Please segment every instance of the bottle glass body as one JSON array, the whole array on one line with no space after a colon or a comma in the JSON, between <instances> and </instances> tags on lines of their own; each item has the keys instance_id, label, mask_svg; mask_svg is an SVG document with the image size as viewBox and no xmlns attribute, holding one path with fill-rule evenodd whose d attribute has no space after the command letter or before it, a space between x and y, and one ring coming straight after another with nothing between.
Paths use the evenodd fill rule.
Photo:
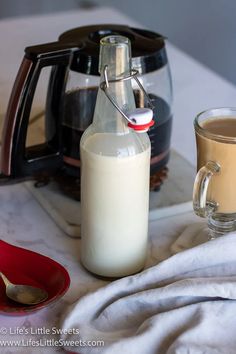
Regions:
<instances>
[{"instance_id":1,"label":"bottle glass body","mask_svg":"<svg viewBox=\"0 0 236 354\"><path fill-rule=\"evenodd\" d=\"M139 272L144 266L146 258L148 228L149 190L150 154L150 141L146 133L138 134L127 127L127 123L121 115L111 103L101 89L99 88L94 115L93 122L83 134L80 145L81 163L81 204L82 210L81 239L81 259L84 266L92 272L103 276L114 277L120 277ZM109 81L130 74L130 54L129 43L126 38L118 36L105 37L101 42L100 71L107 65ZM134 96L130 80L109 83L110 93L125 113L134 110L135 106Z\"/></svg>"}]
</instances>

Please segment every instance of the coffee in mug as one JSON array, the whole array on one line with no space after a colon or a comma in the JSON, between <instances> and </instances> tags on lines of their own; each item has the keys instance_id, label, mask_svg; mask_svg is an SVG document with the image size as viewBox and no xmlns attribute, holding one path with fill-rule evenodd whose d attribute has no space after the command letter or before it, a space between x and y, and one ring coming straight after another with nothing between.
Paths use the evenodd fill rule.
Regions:
<instances>
[{"instance_id":1,"label":"coffee in mug","mask_svg":"<svg viewBox=\"0 0 236 354\"><path fill-rule=\"evenodd\" d=\"M197 151L197 168L198 172L194 183L193 202L193 207L196 214L202 217L207 217L211 239L236 229L236 131L236 108L218 108L202 112L196 118L194 124L196 137Z\"/></svg>"}]
</instances>

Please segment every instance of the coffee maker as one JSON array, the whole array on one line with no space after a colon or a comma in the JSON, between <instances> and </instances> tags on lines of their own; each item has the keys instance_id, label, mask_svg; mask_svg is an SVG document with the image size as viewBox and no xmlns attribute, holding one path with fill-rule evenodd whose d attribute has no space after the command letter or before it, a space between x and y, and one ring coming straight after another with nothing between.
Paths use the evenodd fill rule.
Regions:
<instances>
[{"instance_id":1,"label":"coffee maker","mask_svg":"<svg viewBox=\"0 0 236 354\"><path fill-rule=\"evenodd\" d=\"M151 128L149 135L151 142L151 176L154 188L159 186L158 181L154 176L160 176L161 171L165 171L169 159L172 118L172 91L171 78L165 46L165 40L160 34L145 30L121 25L108 24L81 27L70 30L60 35L58 41L26 48L24 57L16 78L9 102L4 124L2 141L1 160L1 183L12 182L30 178L54 178L61 182L62 178L71 185L75 184L76 191L79 182L80 166L79 143L84 131L92 121L99 81L98 63L99 59L99 43L101 38L115 33L130 38L132 51L132 68L139 72L139 80L145 88L154 107L154 114L155 126ZM42 68L52 66L48 85L45 109L45 143L38 145L26 147L26 139L32 103L39 76ZM134 80L133 89L137 107L143 107L147 105L146 98Z\"/></svg>"}]
</instances>

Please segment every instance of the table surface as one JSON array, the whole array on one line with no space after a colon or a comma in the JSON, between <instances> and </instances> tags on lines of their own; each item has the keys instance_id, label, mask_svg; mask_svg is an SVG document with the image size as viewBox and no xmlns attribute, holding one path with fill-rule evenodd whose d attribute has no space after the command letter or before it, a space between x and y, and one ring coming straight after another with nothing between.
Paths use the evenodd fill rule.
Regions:
<instances>
[{"instance_id":1,"label":"table surface","mask_svg":"<svg viewBox=\"0 0 236 354\"><path fill-rule=\"evenodd\" d=\"M0 316L0 324L8 327L37 327L59 325L59 320L64 309L74 302L77 298L88 291L104 284L104 281L97 279L84 270L79 263L79 249L80 241L69 238L56 226L22 184L1 187L0 210L0 236L6 241L47 255L58 261L68 269L72 280L70 289L63 299L57 304L34 315L22 317L11 317ZM193 130L193 119L197 113L207 108L225 106L233 106L236 98L236 88L231 84L168 42L167 51L173 79L174 101L174 123L172 141L172 146L191 162L195 164L195 144ZM60 33L71 28L95 23L119 23L140 26L132 20L116 10L109 8L99 8L91 10L83 10L44 16L39 16L17 19L8 19L0 21L0 113L4 113L13 83L26 46L36 44L53 41L57 38ZM150 257L146 266L153 264L165 256L165 250L168 245L162 246L163 242L162 236L167 236L164 224L164 220L150 223ZM194 215L189 215L184 222L177 218L175 232L185 224L195 219ZM40 353L54 353L52 348L39 348L32 351ZM32 348L22 348L18 352L31 353ZM41 104L41 96L33 103L37 106ZM9 348L5 350L10 353L16 350ZM174 232L169 230L170 235Z\"/></svg>"}]
</instances>

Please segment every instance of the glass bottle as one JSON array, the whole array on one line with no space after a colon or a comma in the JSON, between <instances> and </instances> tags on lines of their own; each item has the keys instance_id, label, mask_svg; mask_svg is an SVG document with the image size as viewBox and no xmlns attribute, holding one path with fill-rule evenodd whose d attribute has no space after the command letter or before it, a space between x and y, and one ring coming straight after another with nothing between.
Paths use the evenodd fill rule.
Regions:
<instances>
[{"instance_id":1,"label":"glass bottle","mask_svg":"<svg viewBox=\"0 0 236 354\"><path fill-rule=\"evenodd\" d=\"M99 88L96 103L93 121L83 134L80 144L81 164L81 207L82 211L81 234L81 262L90 271L99 275L110 277L120 277L136 273L144 267L146 256L148 233L149 187L150 159L150 141L147 133L138 133L128 127L127 122L109 100L101 88ZM100 53L99 70L101 74L101 82L104 82L104 68L107 67L107 76L109 84L109 93L123 111L127 114L135 109L135 103L131 80L117 80L129 76L131 72L131 58L130 43L127 37L113 35L101 39L100 46Z\"/></svg>"}]
</instances>

